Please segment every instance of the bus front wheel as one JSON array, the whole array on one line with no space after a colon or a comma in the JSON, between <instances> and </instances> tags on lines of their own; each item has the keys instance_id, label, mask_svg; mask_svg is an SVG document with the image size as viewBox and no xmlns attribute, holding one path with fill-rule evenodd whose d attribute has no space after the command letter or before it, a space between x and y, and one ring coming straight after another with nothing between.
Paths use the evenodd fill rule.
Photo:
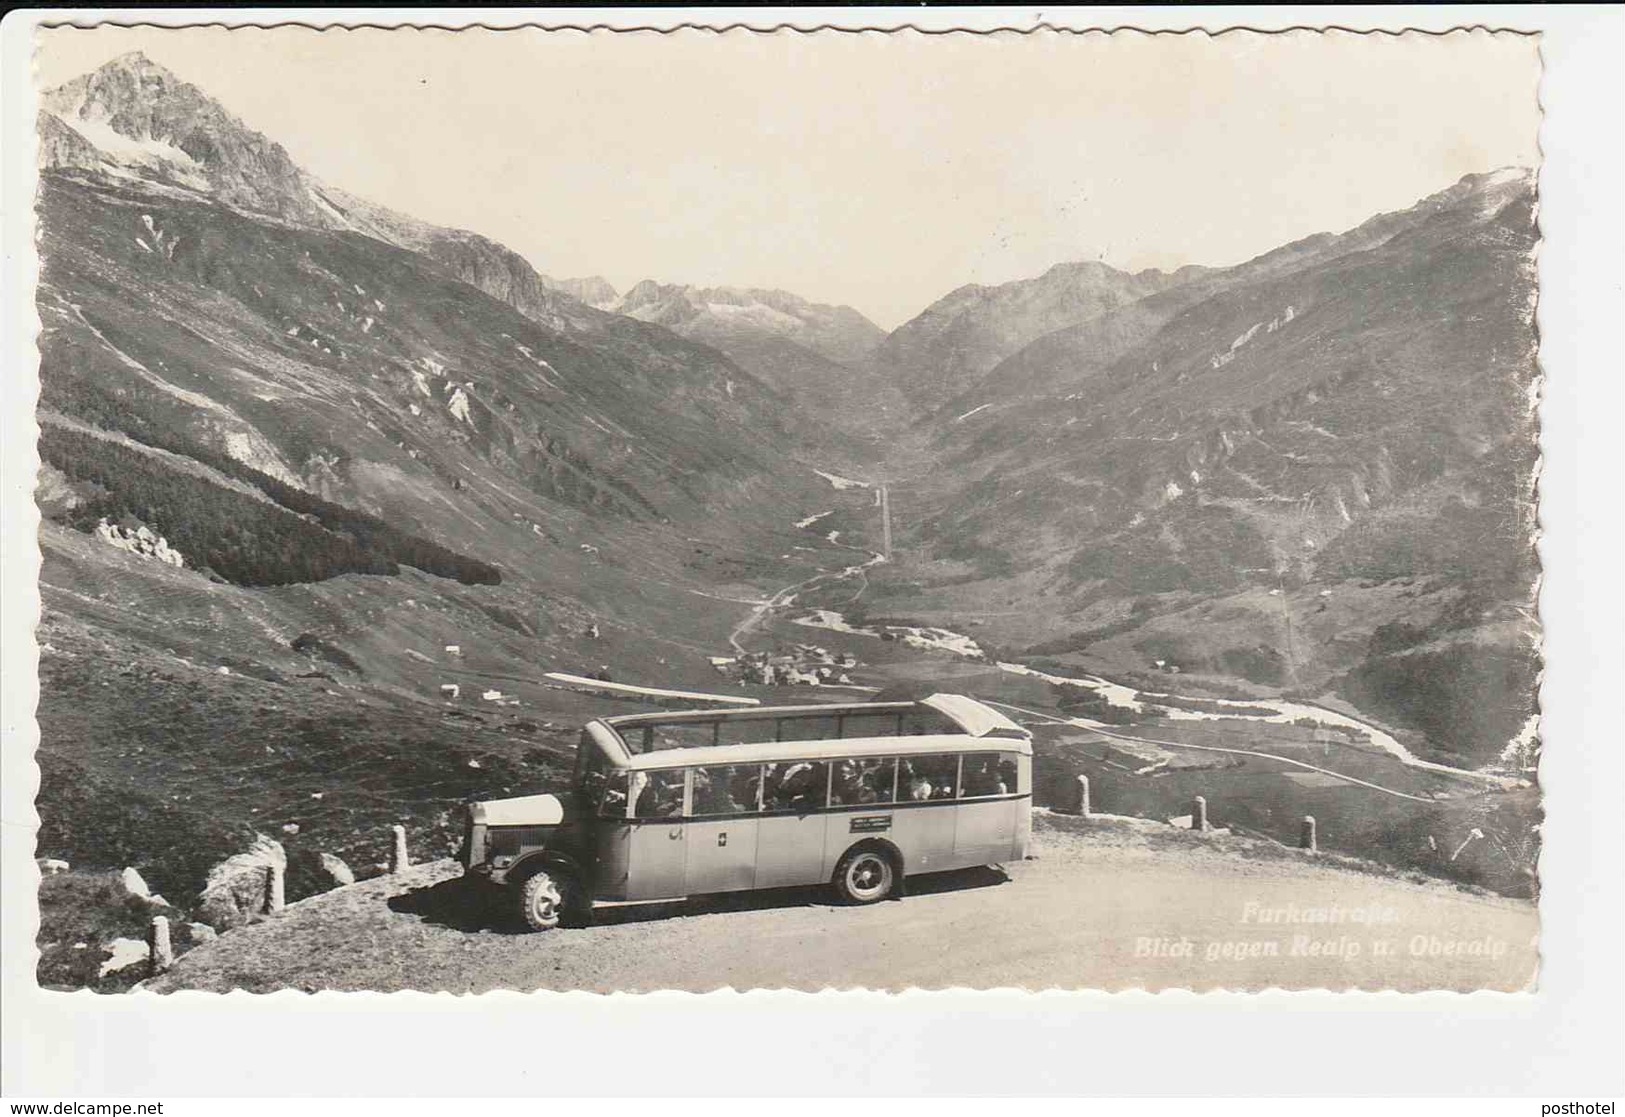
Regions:
<instances>
[{"instance_id":1,"label":"bus front wheel","mask_svg":"<svg viewBox=\"0 0 1625 1117\"><path fill-rule=\"evenodd\" d=\"M525 880L518 890L519 913L526 927L534 931L551 930L565 923L578 920L583 906L579 882L568 873L551 868L543 868Z\"/></svg>"},{"instance_id":2,"label":"bus front wheel","mask_svg":"<svg viewBox=\"0 0 1625 1117\"><path fill-rule=\"evenodd\" d=\"M834 879L835 889L842 900L854 904L870 904L886 898L895 890L898 874L892 860L885 851L874 847L860 847L849 851L838 865Z\"/></svg>"}]
</instances>

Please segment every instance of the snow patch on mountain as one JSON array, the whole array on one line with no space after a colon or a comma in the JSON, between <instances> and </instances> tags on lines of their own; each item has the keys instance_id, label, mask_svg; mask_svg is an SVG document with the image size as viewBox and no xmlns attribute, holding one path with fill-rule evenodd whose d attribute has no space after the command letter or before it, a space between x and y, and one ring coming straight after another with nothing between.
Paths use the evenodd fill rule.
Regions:
<instances>
[{"instance_id":1,"label":"snow patch on mountain","mask_svg":"<svg viewBox=\"0 0 1625 1117\"><path fill-rule=\"evenodd\" d=\"M195 189L207 189L209 184L197 162L186 152L167 140L150 137L132 137L115 130L105 119L97 115L82 115L88 107L82 102L72 112L52 114L61 122L93 146L112 162L130 168L166 172L172 178Z\"/></svg>"},{"instance_id":2,"label":"snow patch on mountain","mask_svg":"<svg viewBox=\"0 0 1625 1117\"><path fill-rule=\"evenodd\" d=\"M471 426L475 425L471 417L469 400L463 388L457 387L448 401L448 411L456 419L466 422Z\"/></svg>"},{"instance_id":3,"label":"snow patch on mountain","mask_svg":"<svg viewBox=\"0 0 1625 1117\"><path fill-rule=\"evenodd\" d=\"M548 361L538 356L527 346L515 342L515 349L542 370L557 376L557 371ZM562 390L559 385L544 375L542 381L556 390Z\"/></svg>"},{"instance_id":4,"label":"snow patch on mountain","mask_svg":"<svg viewBox=\"0 0 1625 1117\"><path fill-rule=\"evenodd\" d=\"M1263 323L1255 323L1249 329L1232 341L1230 348L1232 351L1240 348L1250 342L1262 327Z\"/></svg>"},{"instance_id":5,"label":"snow patch on mountain","mask_svg":"<svg viewBox=\"0 0 1625 1117\"><path fill-rule=\"evenodd\" d=\"M820 470L814 469L813 472L818 476L826 480L834 488L841 491L857 488L870 488L870 483L854 480L836 475Z\"/></svg>"}]
</instances>

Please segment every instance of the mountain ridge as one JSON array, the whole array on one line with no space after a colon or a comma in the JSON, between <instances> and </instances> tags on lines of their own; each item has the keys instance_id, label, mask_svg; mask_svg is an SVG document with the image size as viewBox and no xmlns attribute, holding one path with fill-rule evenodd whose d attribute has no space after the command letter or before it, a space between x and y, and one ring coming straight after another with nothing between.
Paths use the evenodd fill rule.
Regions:
<instances>
[{"instance_id":1,"label":"mountain ridge","mask_svg":"<svg viewBox=\"0 0 1625 1117\"><path fill-rule=\"evenodd\" d=\"M1131 274L1094 260L1057 264L1039 276L991 286L971 284L955 289L888 334L876 351L876 361L893 369L903 391L920 407L930 409L963 391L1007 356L1047 333L1100 315L1200 276L1206 270L1192 265L1168 274L1154 268Z\"/></svg>"},{"instance_id":2,"label":"mountain ridge","mask_svg":"<svg viewBox=\"0 0 1625 1117\"><path fill-rule=\"evenodd\" d=\"M726 351L729 342L739 338L754 340L769 336L783 337L836 363L857 367L865 364L885 335L881 329L850 306L815 303L787 291L766 288L706 287L661 283L646 278L619 296L612 307L618 313L666 325L696 340L704 340Z\"/></svg>"}]
</instances>

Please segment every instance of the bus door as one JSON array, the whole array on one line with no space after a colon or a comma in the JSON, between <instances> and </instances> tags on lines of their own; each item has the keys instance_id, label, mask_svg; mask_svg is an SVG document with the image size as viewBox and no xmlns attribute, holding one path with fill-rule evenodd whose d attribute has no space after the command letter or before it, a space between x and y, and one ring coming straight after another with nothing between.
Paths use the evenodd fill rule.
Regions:
<instances>
[{"instance_id":1,"label":"bus door","mask_svg":"<svg viewBox=\"0 0 1625 1117\"><path fill-rule=\"evenodd\" d=\"M897 793L899 805L892 826L893 840L903 854L906 873L939 871L960 866L954 852L957 809L955 803L959 757L954 754L904 756L899 759Z\"/></svg>"},{"instance_id":2,"label":"bus door","mask_svg":"<svg viewBox=\"0 0 1625 1117\"><path fill-rule=\"evenodd\" d=\"M685 770L632 772L631 787L633 806L627 852L627 879L625 900L651 900L685 896Z\"/></svg>"},{"instance_id":3,"label":"bus door","mask_svg":"<svg viewBox=\"0 0 1625 1117\"><path fill-rule=\"evenodd\" d=\"M962 762L954 846L955 860L965 864L985 864L1005 861L1010 857L1016 835L1018 812L1026 809L1027 801L1010 798L1018 792L1018 771L1016 754L989 752L964 754Z\"/></svg>"},{"instance_id":4,"label":"bus door","mask_svg":"<svg viewBox=\"0 0 1625 1117\"><path fill-rule=\"evenodd\" d=\"M761 764L705 766L694 770L690 816L686 839L686 891L692 895L747 890L754 887L757 855Z\"/></svg>"},{"instance_id":5,"label":"bus door","mask_svg":"<svg viewBox=\"0 0 1625 1117\"><path fill-rule=\"evenodd\" d=\"M754 888L768 888L823 883L834 868L825 864L826 801L830 767L827 762L793 761L763 765L761 812L758 825Z\"/></svg>"},{"instance_id":6,"label":"bus door","mask_svg":"<svg viewBox=\"0 0 1625 1117\"><path fill-rule=\"evenodd\" d=\"M588 838L593 899L624 900L627 881L628 855L631 830L627 821L630 811L628 792L629 774L628 770L609 767L603 757L593 749L577 783L576 808ZM583 752L593 747L590 741L584 741Z\"/></svg>"}]
</instances>

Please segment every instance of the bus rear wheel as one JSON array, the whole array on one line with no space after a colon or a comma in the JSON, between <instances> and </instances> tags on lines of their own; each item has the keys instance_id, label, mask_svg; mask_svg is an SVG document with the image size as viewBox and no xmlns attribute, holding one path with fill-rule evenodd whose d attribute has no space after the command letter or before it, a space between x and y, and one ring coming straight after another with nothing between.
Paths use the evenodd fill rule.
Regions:
<instances>
[{"instance_id":1,"label":"bus rear wheel","mask_svg":"<svg viewBox=\"0 0 1625 1117\"><path fill-rule=\"evenodd\" d=\"M525 880L518 890L519 914L526 927L533 931L549 930L580 920L583 904L579 882L567 872L544 867Z\"/></svg>"},{"instance_id":2,"label":"bus rear wheel","mask_svg":"<svg viewBox=\"0 0 1625 1117\"><path fill-rule=\"evenodd\" d=\"M887 898L895 890L898 873L891 858L882 850L872 847L861 847L849 851L839 863L834 878L835 890L842 900L852 904L870 904Z\"/></svg>"}]
</instances>

